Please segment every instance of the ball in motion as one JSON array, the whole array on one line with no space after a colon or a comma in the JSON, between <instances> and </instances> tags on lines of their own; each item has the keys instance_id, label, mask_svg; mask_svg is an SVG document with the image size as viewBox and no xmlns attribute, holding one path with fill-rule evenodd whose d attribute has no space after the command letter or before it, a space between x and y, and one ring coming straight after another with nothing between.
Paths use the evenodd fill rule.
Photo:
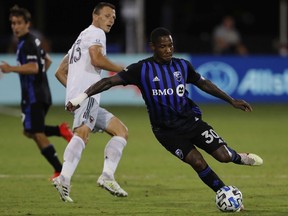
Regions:
<instances>
[{"instance_id":1,"label":"ball in motion","mask_svg":"<svg viewBox=\"0 0 288 216\"><path fill-rule=\"evenodd\" d=\"M218 209L224 212L236 212L240 211L243 205L243 197L241 192L237 187L233 186L225 186L221 188L216 192L216 205Z\"/></svg>"}]
</instances>

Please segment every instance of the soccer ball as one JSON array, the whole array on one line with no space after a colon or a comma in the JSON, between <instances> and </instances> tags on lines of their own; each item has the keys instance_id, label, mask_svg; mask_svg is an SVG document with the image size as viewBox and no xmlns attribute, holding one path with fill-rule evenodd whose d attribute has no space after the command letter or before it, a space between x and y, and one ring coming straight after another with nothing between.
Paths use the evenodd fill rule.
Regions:
<instances>
[{"instance_id":1,"label":"soccer ball","mask_svg":"<svg viewBox=\"0 0 288 216\"><path fill-rule=\"evenodd\" d=\"M241 210L243 199L241 191L236 187L234 186L225 186L221 188L216 192L216 200L215 198L217 208L222 211L225 212L237 212Z\"/></svg>"}]
</instances>

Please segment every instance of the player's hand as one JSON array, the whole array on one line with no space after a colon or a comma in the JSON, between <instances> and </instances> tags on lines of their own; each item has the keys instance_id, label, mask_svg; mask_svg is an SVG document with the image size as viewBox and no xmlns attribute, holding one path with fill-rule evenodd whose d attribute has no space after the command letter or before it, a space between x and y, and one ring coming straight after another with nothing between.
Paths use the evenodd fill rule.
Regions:
<instances>
[{"instance_id":1,"label":"player's hand","mask_svg":"<svg viewBox=\"0 0 288 216\"><path fill-rule=\"evenodd\" d=\"M77 97L70 100L69 101L66 105L65 107L67 108L65 109L71 112L75 111L76 109L80 107L80 104L89 96L85 93L82 93L77 96Z\"/></svg>"},{"instance_id":2,"label":"player's hand","mask_svg":"<svg viewBox=\"0 0 288 216\"><path fill-rule=\"evenodd\" d=\"M7 73L11 72L11 67L7 62L3 61L1 61L0 68L3 73Z\"/></svg>"},{"instance_id":3,"label":"player's hand","mask_svg":"<svg viewBox=\"0 0 288 216\"><path fill-rule=\"evenodd\" d=\"M67 111L72 112L79 108L81 106L79 104L75 106L69 101L66 105L65 107Z\"/></svg>"},{"instance_id":4,"label":"player's hand","mask_svg":"<svg viewBox=\"0 0 288 216\"><path fill-rule=\"evenodd\" d=\"M243 100L238 100L236 99L232 101L232 104L234 108L237 108L242 110L246 112L251 112L253 110L249 103L247 103L247 102Z\"/></svg>"}]
</instances>

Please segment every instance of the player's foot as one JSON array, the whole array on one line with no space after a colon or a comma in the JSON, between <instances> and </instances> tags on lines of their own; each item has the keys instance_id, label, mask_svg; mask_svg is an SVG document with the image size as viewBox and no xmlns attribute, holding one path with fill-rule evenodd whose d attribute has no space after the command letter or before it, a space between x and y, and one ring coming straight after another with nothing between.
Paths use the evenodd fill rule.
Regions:
<instances>
[{"instance_id":1,"label":"player's foot","mask_svg":"<svg viewBox=\"0 0 288 216\"><path fill-rule=\"evenodd\" d=\"M252 153L239 153L239 154L241 158L241 163L245 165L255 166L262 165L263 163L263 159L257 155Z\"/></svg>"},{"instance_id":2,"label":"player's foot","mask_svg":"<svg viewBox=\"0 0 288 216\"><path fill-rule=\"evenodd\" d=\"M67 140L67 142L71 142L69 141L71 140L73 136L73 132L71 130L69 126L66 122L63 123L59 125L60 134L63 138Z\"/></svg>"},{"instance_id":3,"label":"player's foot","mask_svg":"<svg viewBox=\"0 0 288 216\"><path fill-rule=\"evenodd\" d=\"M69 196L70 190L70 185L65 185L61 180L62 175L61 177L61 175L57 177L52 180L54 187L56 188L60 195L60 199L65 202L73 202L72 198Z\"/></svg>"},{"instance_id":4,"label":"player's foot","mask_svg":"<svg viewBox=\"0 0 288 216\"><path fill-rule=\"evenodd\" d=\"M118 183L114 180L111 180L105 179L102 175L98 178L97 182L98 186L99 186L105 189L111 193L113 195L119 197L127 197L128 195L128 193L122 189Z\"/></svg>"},{"instance_id":5,"label":"player's foot","mask_svg":"<svg viewBox=\"0 0 288 216\"><path fill-rule=\"evenodd\" d=\"M48 179L51 181L55 178L59 176L60 174L60 172L55 171L54 174Z\"/></svg>"}]
</instances>

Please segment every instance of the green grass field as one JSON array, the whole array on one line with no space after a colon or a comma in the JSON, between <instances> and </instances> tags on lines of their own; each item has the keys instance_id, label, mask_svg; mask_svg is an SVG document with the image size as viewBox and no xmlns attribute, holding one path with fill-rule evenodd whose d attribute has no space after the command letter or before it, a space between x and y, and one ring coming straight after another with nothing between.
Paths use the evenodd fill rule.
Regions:
<instances>
[{"instance_id":1,"label":"green grass field","mask_svg":"<svg viewBox=\"0 0 288 216\"><path fill-rule=\"evenodd\" d=\"M238 213L222 213L215 207L214 192L201 182L195 172L188 166L165 150L156 140L151 131L145 107L107 107L129 127L129 140L116 174L116 178L120 184L130 195L126 198L119 198L111 196L108 192L96 186L96 181L102 170L104 147L110 136L104 134L91 135L89 143L84 152L80 163L72 180L72 186L71 196L75 202L71 204L62 202L56 191L48 180L52 173L52 169L40 154L36 144L22 135L22 126L17 107L1 108L0 113L1 124L0 151L0 216L7 216L35 216L79 216L102 215L156 215L175 216L179 215L212 216L238 214L242 216L288 216L288 161L287 157L288 149L287 141L288 133L287 127L288 119L287 109L288 105L255 105L253 113L246 113L234 109L228 105L201 105L204 114L204 118L230 146L239 152L255 152L264 158L264 166L257 167L238 166L234 164L222 164L214 160L207 154L203 153L210 165L228 185L235 185L242 191L244 198L245 211ZM47 118L47 123L52 125L65 121L71 124L72 116L61 107L52 107ZM61 161L66 144L65 140L57 137L51 137L51 141L56 148Z\"/></svg>"}]
</instances>

